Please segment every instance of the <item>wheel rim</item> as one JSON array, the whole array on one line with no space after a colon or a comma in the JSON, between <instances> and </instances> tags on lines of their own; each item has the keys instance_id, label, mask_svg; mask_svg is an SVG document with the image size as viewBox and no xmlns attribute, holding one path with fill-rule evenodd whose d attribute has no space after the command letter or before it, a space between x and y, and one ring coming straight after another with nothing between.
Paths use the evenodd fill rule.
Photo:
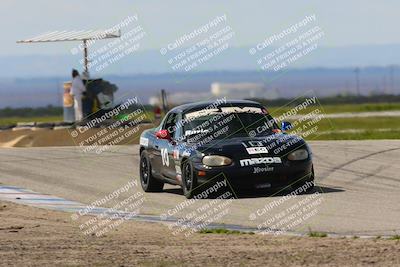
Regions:
<instances>
[{"instance_id":1,"label":"wheel rim","mask_svg":"<svg viewBox=\"0 0 400 267\"><path fill-rule=\"evenodd\" d=\"M184 173L185 184L186 190L190 191L192 187L192 183L193 179L192 175L193 175L190 164L186 164L185 166Z\"/></svg>"},{"instance_id":2,"label":"wheel rim","mask_svg":"<svg viewBox=\"0 0 400 267\"><path fill-rule=\"evenodd\" d=\"M146 185L147 185L149 174L149 170L147 162L147 160L143 157L141 161L141 174L142 182Z\"/></svg>"}]
</instances>

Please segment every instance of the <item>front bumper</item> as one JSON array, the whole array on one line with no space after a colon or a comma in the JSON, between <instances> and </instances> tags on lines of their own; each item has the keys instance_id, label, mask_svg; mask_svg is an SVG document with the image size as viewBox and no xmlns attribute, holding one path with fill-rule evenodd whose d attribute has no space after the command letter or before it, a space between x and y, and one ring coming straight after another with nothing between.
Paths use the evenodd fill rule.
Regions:
<instances>
[{"instance_id":1,"label":"front bumper","mask_svg":"<svg viewBox=\"0 0 400 267\"><path fill-rule=\"evenodd\" d=\"M210 168L198 163L194 165L195 171L195 175L199 184L204 184L213 180L226 178L231 186L236 190L245 189L279 188L294 184L313 180L314 179L312 171L312 159L308 159L303 161L286 161L281 164L261 164L243 167L235 165L220 167L216 167ZM204 175L197 175L202 171Z\"/></svg>"}]
</instances>

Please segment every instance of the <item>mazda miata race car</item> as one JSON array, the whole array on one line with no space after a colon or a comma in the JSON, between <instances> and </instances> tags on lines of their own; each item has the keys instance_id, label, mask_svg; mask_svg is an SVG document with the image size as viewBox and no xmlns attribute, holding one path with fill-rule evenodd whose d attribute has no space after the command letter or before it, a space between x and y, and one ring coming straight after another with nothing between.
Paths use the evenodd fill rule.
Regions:
<instances>
[{"instance_id":1,"label":"mazda miata race car","mask_svg":"<svg viewBox=\"0 0 400 267\"><path fill-rule=\"evenodd\" d=\"M203 185L218 178L226 179L232 190L251 190L287 187L298 188L308 184L312 184L306 190L310 190L314 185L314 174L311 150L304 140L298 136L285 133L293 126L288 122L281 122L281 128L268 112L261 104L251 101L225 101L216 102L202 102L177 106L168 112L158 127L144 131L140 138L140 173L141 185L145 192L155 192L163 190L164 183L178 185L182 187L184 195L188 198L192 198Z\"/></svg>"}]
</instances>

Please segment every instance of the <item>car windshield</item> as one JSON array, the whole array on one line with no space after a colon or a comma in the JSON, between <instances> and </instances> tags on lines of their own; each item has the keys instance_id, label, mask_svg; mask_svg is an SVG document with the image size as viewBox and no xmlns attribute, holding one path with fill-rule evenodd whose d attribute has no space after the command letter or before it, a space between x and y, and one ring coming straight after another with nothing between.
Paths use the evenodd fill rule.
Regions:
<instances>
[{"instance_id":1,"label":"car windshield","mask_svg":"<svg viewBox=\"0 0 400 267\"><path fill-rule=\"evenodd\" d=\"M191 112L184 115L185 123L183 126L183 132L186 139L190 141L196 142L200 139L220 139L236 137L263 136L270 134L274 130L279 129L272 117L267 113L265 109L258 107L228 107L211 110L202 110Z\"/></svg>"}]
</instances>

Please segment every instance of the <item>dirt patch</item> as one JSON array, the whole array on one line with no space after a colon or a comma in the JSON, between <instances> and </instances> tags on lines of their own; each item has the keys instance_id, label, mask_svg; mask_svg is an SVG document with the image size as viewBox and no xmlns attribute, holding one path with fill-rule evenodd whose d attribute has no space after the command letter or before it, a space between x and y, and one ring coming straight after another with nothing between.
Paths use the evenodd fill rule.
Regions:
<instances>
[{"instance_id":1,"label":"dirt patch","mask_svg":"<svg viewBox=\"0 0 400 267\"><path fill-rule=\"evenodd\" d=\"M114 230L101 237L89 236L84 236L78 227L79 222L72 222L68 213L57 212L4 202L0 202L0 266L7 266L67 266L339 266L375 265L380 266L400 266L400 244L399 240L322 238L248 235L204 234L195 234L188 238L181 236L173 236L166 226L159 224L132 222L126 222Z\"/></svg>"}]
</instances>

